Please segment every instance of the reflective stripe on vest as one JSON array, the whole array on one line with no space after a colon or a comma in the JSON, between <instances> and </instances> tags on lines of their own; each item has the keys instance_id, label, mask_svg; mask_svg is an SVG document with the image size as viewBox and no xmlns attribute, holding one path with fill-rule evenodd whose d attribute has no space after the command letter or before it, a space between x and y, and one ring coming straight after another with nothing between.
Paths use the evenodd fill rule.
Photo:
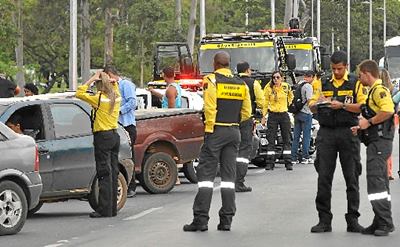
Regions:
<instances>
[{"instance_id":1,"label":"reflective stripe on vest","mask_svg":"<svg viewBox=\"0 0 400 247\"><path fill-rule=\"evenodd\" d=\"M223 188L235 189L235 184L233 182L229 182L221 181L221 183L220 187Z\"/></svg>"}]
</instances>

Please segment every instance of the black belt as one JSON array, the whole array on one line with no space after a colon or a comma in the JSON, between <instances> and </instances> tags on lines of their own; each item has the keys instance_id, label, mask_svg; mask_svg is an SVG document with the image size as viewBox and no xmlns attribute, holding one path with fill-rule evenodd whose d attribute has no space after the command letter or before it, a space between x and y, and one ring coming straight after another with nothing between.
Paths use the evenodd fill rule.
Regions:
<instances>
[{"instance_id":1,"label":"black belt","mask_svg":"<svg viewBox=\"0 0 400 247\"><path fill-rule=\"evenodd\" d=\"M117 133L117 129L112 129L110 130L102 130L94 132L94 134L98 134L103 133L112 132Z\"/></svg>"}]
</instances>

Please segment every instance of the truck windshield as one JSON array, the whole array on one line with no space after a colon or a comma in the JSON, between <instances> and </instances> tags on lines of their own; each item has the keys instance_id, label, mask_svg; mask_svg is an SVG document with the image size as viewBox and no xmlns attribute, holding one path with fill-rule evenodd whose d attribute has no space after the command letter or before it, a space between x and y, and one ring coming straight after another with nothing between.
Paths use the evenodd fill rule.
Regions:
<instances>
[{"instance_id":1,"label":"truck windshield","mask_svg":"<svg viewBox=\"0 0 400 247\"><path fill-rule=\"evenodd\" d=\"M214 56L217 52L224 51L228 52L231 57L231 70L236 74L236 66L239 62L243 61L247 61L250 65L253 70L262 73L272 73L275 69L275 64L274 51L272 45L272 41L270 47L257 47L235 48L224 48L214 49L200 48L199 57L199 68L200 74L206 74L214 72L213 65L213 60Z\"/></svg>"},{"instance_id":2,"label":"truck windshield","mask_svg":"<svg viewBox=\"0 0 400 247\"><path fill-rule=\"evenodd\" d=\"M295 55L296 61L296 67L295 71L300 71L313 70L313 55L312 50L296 49L287 49L287 53Z\"/></svg>"}]
</instances>

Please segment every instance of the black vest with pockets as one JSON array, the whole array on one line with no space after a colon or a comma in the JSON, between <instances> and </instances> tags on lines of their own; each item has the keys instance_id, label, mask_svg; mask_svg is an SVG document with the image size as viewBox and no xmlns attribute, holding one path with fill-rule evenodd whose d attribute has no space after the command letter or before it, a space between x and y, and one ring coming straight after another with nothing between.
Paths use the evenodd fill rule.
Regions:
<instances>
[{"instance_id":1,"label":"black vest with pockets","mask_svg":"<svg viewBox=\"0 0 400 247\"><path fill-rule=\"evenodd\" d=\"M247 76L241 76L240 78L246 83L249 89L250 97L251 98L252 114L253 116L256 112L256 108L257 106L256 99L254 89L254 85L255 79Z\"/></svg>"},{"instance_id":2,"label":"black vest with pockets","mask_svg":"<svg viewBox=\"0 0 400 247\"><path fill-rule=\"evenodd\" d=\"M345 104L346 97L352 97L352 102L350 103L355 103L357 100L357 94L358 88L356 89L357 80L357 76L350 74L348 76L348 80L343 83L339 88L333 87L332 77L331 75L322 78L322 93L326 97L330 97ZM350 127L358 125L358 113L354 113L347 111L343 109L334 110L330 108L318 108L318 116L319 124L324 127L336 128L337 127ZM362 84L360 82L358 87Z\"/></svg>"},{"instance_id":3,"label":"black vest with pockets","mask_svg":"<svg viewBox=\"0 0 400 247\"><path fill-rule=\"evenodd\" d=\"M246 88L246 84L238 77L234 76L230 77L217 73L215 73L217 97L217 107L216 124L220 123L225 124L239 124L241 119L241 112L243 100L245 99Z\"/></svg>"}]
</instances>

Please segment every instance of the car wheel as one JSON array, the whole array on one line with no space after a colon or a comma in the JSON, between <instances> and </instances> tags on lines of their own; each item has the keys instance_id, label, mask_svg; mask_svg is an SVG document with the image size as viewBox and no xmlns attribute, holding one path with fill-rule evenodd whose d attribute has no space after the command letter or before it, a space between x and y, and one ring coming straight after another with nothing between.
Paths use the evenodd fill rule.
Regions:
<instances>
[{"instance_id":1,"label":"car wheel","mask_svg":"<svg viewBox=\"0 0 400 247\"><path fill-rule=\"evenodd\" d=\"M34 214L40 210L44 203L41 201L40 201L37 206L28 211L28 217L32 217Z\"/></svg>"},{"instance_id":2,"label":"car wheel","mask_svg":"<svg viewBox=\"0 0 400 247\"><path fill-rule=\"evenodd\" d=\"M162 152L154 153L148 155L145 160L142 171L138 177L141 184L144 189L148 192L152 194L156 194L165 193L169 192L174 186L178 176L177 167L175 162L169 154Z\"/></svg>"},{"instance_id":3,"label":"car wheel","mask_svg":"<svg viewBox=\"0 0 400 247\"><path fill-rule=\"evenodd\" d=\"M0 235L8 235L18 233L22 228L25 222L27 216L28 208L25 194L21 187L17 184L11 181L4 181L0 183Z\"/></svg>"},{"instance_id":4,"label":"car wheel","mask_svg":"<svg viewBox=\"0 0 400 247\"><path fill-rule=\"evenodd\" d=\"M127 198L127 194L128 186L125 178L122 173L119 173L118 178L118 185L117 192L118 190L117 199L117 211L121 210L124 206L126 202ZM88 200L90 205L92 209L96 211L98 207L98 194L99 192L98 181L99 180L95 179L92 184L91 192L88 197Z\"/></svg>"},{"instance_id":5,"label":"car wheel","mask_svg":"<svg viewBox=\"0 0 400 247\"><path fill-rule=\"evenodd\" d=\"M193 160L195 161L191 161L184 164L182 169L185 176L191 183L197 183L198 181L196 173L196 169L198 162L198 160Z\"/></svg>"}]
</instances>

